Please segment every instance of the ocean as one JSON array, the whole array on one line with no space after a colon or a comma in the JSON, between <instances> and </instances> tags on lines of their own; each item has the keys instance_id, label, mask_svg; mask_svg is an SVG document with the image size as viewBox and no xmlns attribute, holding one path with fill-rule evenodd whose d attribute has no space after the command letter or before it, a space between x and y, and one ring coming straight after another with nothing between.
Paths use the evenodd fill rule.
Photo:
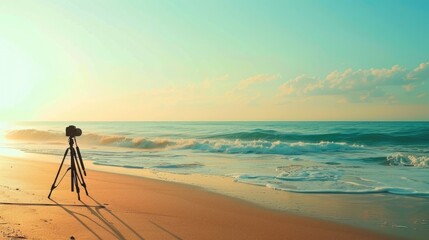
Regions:
<instances>
[{"instance_id":1,"label":"ocean","mask_svg":"<svg viewBox=\"0 0 429 240\"><path fill-rule=\"evenodd\" d=\"M429 122L74 122L20 122L0 126L2 137L0 147L4 149L17 149L24 152L46 154L62 156L68 145L65 129L71 123L82 129L83 135L76 138L85 161L91 161L95 164L125 168L143 169L180 174L198 174L228 177L236 181L288 192L334 194L339 193L356 194L380 193L429 198Z\"/></svg>"}]
</instances>

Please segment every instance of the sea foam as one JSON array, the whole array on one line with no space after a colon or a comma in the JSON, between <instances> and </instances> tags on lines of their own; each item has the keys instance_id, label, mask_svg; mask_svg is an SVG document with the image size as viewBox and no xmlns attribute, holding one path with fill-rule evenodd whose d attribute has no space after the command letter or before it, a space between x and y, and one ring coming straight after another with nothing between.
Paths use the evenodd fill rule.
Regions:
<instances>
[{"instance_id":1,"label":"sea foam","mask_svg":"<svg viewBox=\"0 0 429 240\"><path fill-rule=\"evenodd\" d=\"M429 167L429 157L427 156L418 156L410 154L406 155L402 153L398 152L387 156L386 160L389 165L394 166L406 166L425 167Z\"/></svg>"}]
</instances>

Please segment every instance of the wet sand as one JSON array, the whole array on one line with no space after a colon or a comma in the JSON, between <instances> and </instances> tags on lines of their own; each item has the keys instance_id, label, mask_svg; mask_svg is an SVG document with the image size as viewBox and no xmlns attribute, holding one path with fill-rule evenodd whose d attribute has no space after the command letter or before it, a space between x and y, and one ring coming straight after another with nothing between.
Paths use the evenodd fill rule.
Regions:
<instances>
[{"instance_id":1,"label":"wet sand","mask_svg":"<svg viewBox=\"0 0 429 240\"><path fill-rule=\"evenodd\" d=\"M69 173L53 192L50 200L47 196L59 165L20 157L0 157L0 237L6 239L22 238L33 239L68 239L71 235L78 239L392 239L390 237L353 227L262 208L244 201L227 197L192 186L138 177L87 170L88 175L85 179L87 183L90 196L86 196L82 190L79 202L76 193L70 192L70 177Z\"/></svg>"}]
</instances>

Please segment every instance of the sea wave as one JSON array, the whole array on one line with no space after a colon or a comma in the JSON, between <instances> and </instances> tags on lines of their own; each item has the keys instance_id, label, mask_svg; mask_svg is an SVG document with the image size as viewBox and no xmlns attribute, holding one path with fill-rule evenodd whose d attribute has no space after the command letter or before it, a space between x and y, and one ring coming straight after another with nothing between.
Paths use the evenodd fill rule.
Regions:
<instances>
[{"instance_id":1,"label":"sea wave","mask_svg":"<svg viewBox=\"0 0 429 240\"><path fill-rule=\"evenodd\" d=\"M418 156L410 154L407 155L403 153L398 152L387 156L386 160L388 165L395 166L404 166L425 167L429 167L429 157L427 156Z\"/></svg>"},{"instance_id":2,"label":"sea wave","mask_svg":"<svg viewBox=\"0 0 429 240\"><path fill-rule=\"evenodd\" d=\"M267 184L266 187L277 190L281 190L290 192L301 193L314 193L327 194L325 193L332 194L364 194L383 193L387 193L399 195L404 195L420 197L429 197L429 192L422 192L407 188L383 187L372 188L362 189L311 189L307 190L303 189L296 189L290 188L280 187L275 184Z\"/></svg>"},{"instance_id":3,"label":"sea wave","mask_svg":"<svg viewBox=\"0 0 429 240\"><path fill-rule=\"evenodd\" d=\"M235 180L239 181L244 180L252 180L274 182L272 181L285 182L296 182L319 181L337 181L342 177L344 172L343 168L347 168L346 166L342 167L309 166L294 165L285 166L277 167L276 171L280 173L275 176L266 176L246 174L242 174L235 176Z\"/></svg>"},{"instance_id":4,"label":"sea wave","mask_svg":"<svg viewBox=\"0 0 429 240\"><path fill-rule=\"evenodd\" d=\"M22 141L43 142L48 142L64 140L64 134L62 134L58 132L48 130L48 131L32 129L20 129L18 130L13 130L6 133L5 137L10 140Z\"/></svg>"},{"instance_id":5,"label":"sea wave","mask_svg":"<svg viewBox=\"0 0 429 240\"><path fill-rule=\"evenodd\" d=\"M153 166L152 168L169 169L186 168L192 168L203 167L204 165L200 163L185 163L181 164L166 164Z\"/></svg>"},{"instance_id":6,"label":"sea wave","mask_svg":"<svg viewBox=\"0 0 429 240\"><path fill-rule=\"evenodd\" d=\"M308 167L304 169L300 166L293 165L288 167L282 167L280 171L282 172L276 176L276 179L290 181L303 181L301 180L310 181L335 181L339 179L343 174L343 170L336 168L326 169L322 167L318 167L316 166L312 167ZM279 170L279 168L276 169Z\"/></svg>"},{"instance_id":7,"label":"sea wave","mask_svg":"<svg viewBox=\"0 0 429 240\"><path fill-rule=\"evenodd\" d=\"M406 182L389 179L380 178L371 174L365 178L359 177L366 174L366 170L360 168L355 171L346 172L347 168L352 166L313 166L292 165L288 166L277 167L277 171L281 173L277 175L265 175L241 174L234 176L235 181L245 183L268 187L272 189L300 193L358 194L385 193L424 197L429 197L429 192L425 189L426 183L416 180L413 188Z\"/></svg>"},{"instance_id":8,"label":"sea wave","mask_svg":"<svg viewBox=\"0 0 429 240\"><path fill-rule=\"evenodd\" d=\"M335 152L360 149L365 146L354 144L349 144L345 142L331 142L327 141L313 142L304 142L300 141L296 142L271 141L265 140L242 140L238 139L234 140L218 139L179 139L157 138L152 139L137 137L102 135L93 133L89 133L79 137L79 143L91 144L92 145L111 146L129 148L134 148L150 150L160 150L185 149L216 153L239 154L268 154L291 155L298 155L308 153ZM9 131L6 135L6 138L17 141L22 141L54 143L64 142L64 135L56 132L48 131L43 131L31 129Z\"/></svg>"},{"instance_id":9,"label":"sea wave","mask_svg":"<svg viewBox=\"0 0 429 240\"><path fill-rule=\"evenodd\" d=\"M290 142L291 141L318 142L322 141L349 142L359 144L369 144L398 143L404 144L429 143L429 128L425 128L418 131L406 131L387 133L379 133L375 132L363 133L359 132L345 133L336 132L315 134L308 134L289 132L291 133L285 133L273 130L255 129L251 131L245 131L221 134L216 134L206 137L213 139L229 139L252 140L286 141Z\"/></svg>"},{"instance_id":10,"label":"sea wave","mask_svg":"<svg viewBox=\"0 0 429 240\"><path fill-rule=\"evenodd\" d=\"M93 133L89 133L78 137L78 142L92 145L111 146L131 148L152 149L161 149L171 147L185 147L190 144L193 144L193 140L172 140L160 138L149 139L145 138L113 135L105 135ZM18 130L12 130L5 134L6 139L17 141L44 143L52 144L53 143L64 143L66 139L63 133L52 131L45 131L33 129L22 129Z\"/></svg>"},{"instance_id":11,"label":"sea wave","mask_svg":"<svg viewBox=\"0 0 429 240\"><path fill-rule=\"evenodd\" d=\"M220 153L239 154L267 154L290 155L299 155L307 153L334 152L349 150L353 150L364 147L357 145L350 145L346 143L326 142L313 143L297 142L292 143L277 141L273 142L262 140L246 141L238 140L232 141L222 140L212 141L207 140L198 142L185 148L197 150Z\"/></svg>"}]
</instances>

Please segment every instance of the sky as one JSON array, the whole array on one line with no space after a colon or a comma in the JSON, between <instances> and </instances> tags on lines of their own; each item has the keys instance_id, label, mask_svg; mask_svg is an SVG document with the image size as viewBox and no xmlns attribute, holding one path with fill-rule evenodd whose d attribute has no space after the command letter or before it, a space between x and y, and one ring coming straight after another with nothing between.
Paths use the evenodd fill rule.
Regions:
<instances>
[{"instance_id":1,"label":"sky","mask_svg":"<svg viewBox=\"0 0 429 240\"><path fill-rule=\"evenodd\" d=\"M429 1L397 0L357 1L353 0L269 1L238 0L154 1L28 1L0 1L0 120L9 121L157 121L286 120L376 120L429 120Z\"/></svg>"}]
</instances>

